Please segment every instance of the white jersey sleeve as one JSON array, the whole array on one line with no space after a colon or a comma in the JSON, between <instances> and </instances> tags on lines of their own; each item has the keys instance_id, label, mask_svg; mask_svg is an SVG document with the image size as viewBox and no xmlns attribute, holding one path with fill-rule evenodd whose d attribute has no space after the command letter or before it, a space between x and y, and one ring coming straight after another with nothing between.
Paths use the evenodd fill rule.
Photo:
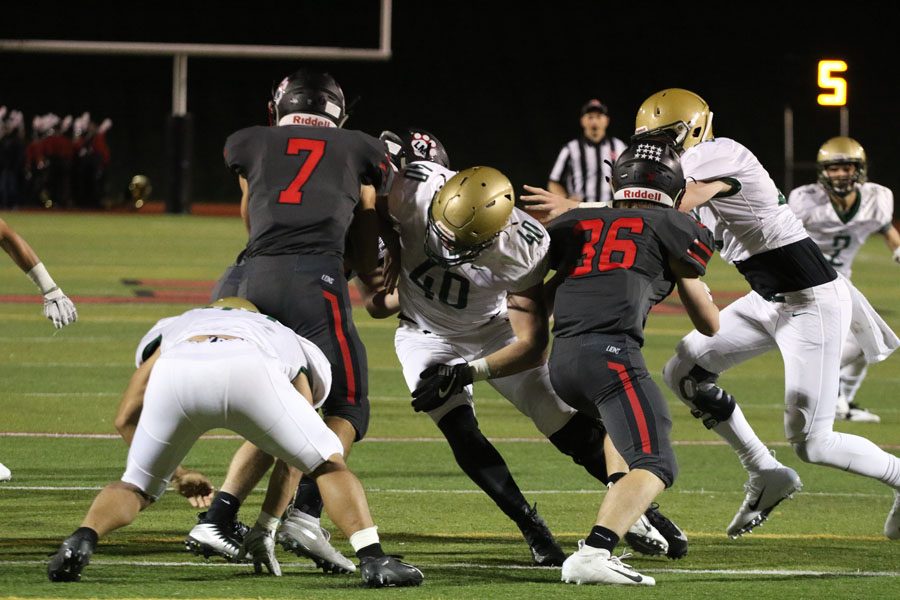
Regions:
<instances>
[{"instance_id":1,"label":"white jersey sleeve","mask_svg":"<svg viewBox=\"0 0 900 600\"><path fill-rule=\"evenodd\" d=\"M162 356L171 348L195 336L206 335L219 335L239 338L254 344L265 355L278 362L280 369L289 380L293 381L302 370L307 373L316 404L321 404L329 392L331 383L331 367L325 356L317 347L271 317L243 310L205 307L189 310L181 315L161 320L143 337L136 351L136 365L140 366L158 346Z\"/></svg>"},{"instance_id":2,"label":"white jersey sleeve","mask_svg":"<svg viewBox=\"0 0 900 600\"><path fill-rule=\"evenodd\" d=\"M858 186L858 200L849 210L841 214L836 211L825 188L819 183L801 186L792 191L789 198L789 206L802 222L808 233L836 271L850 279L852 272L852 264L860 249L871 234L883 231L892 224L893 194L888 188L874 183L866 183Z\"/></svg>"},{"instance_id":3,"label":"white jersey sleeve","mask_svg":"<svg viewBox=\"0 0 900 600\"><path fill-rule=\"evenodd\" d=\"M518 209L514 209L509 224L489 247L480 253L474 261L445 269L427 256L424 247L427 231L427 215L433 196L455 172L432 163L409 164L397 177L389 197L389 211L400 236L401 250L401 275L399 285L401 318L415 323L424 330L444 336L466 333L498 316L505 314L507 293L522 291L541 282L546 272L546 259L549 241L546 231L539 223Z\"/></svg>"},{"instance_id":4,"label":"white jersey sleeve","mask_svg":"<svg viewBox=\"0 0 900 600\"><path fill-rule=\"evenodd\" d=\"M716 239L723 241L722 258L730 263L802 240L807 236L803 226L788 206L785 199L756 157L746 148L737 142L727 138L717 138L689 148L681 158L685 179L701 182L719 180L732 185L730 190L710 200L706 205L713 214L718 226L723 230L721 237L716 231Z\"/></svg>"}]
</instances>

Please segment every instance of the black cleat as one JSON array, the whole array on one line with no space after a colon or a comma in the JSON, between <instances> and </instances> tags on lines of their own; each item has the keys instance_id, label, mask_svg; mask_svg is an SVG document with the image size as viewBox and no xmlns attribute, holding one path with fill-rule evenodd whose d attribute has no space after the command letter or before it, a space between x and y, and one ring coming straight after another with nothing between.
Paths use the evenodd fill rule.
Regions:
<instances>
[{"instance_id":1,"label":"black cleat","mask_svg":"<svg viewBox=\"0 0 900 600\"><path fill-rule=\"evenodd\" d=\"M566 558L565 554L550 531L545 521L537 514L536 504L528 511L525 521L517 524L530 548L534 564L541 566L561 566Z\"/></svg>"},{"instance_id":2,"label":"black cleat","mask_svg":"<svg viewBox=\"0 0 900 600\"><path fill-rule=\"evenodd\" d=\"M96 545L85 535L76 533L65 540L48 564L48 577L51 582L67 582L80 581L82 569L89 563Z\"/></svg>"},{"instance_id":3,"label":"black cleat","mask_svg":"<svg viewBox=\"0 0 900 600\"><path fill-rule=\"evenodd\" d=\"M668 542L668 549L665 555L671 559L679 559L684 557L688 552L688 539L684 532L672 521L665 516L658 510L659 505L653 502L644 514L650 522Z\"/></svg>"},{"instance_id":4,"label":"black cleat","mask_svg":"<svg viewBox=\"0 0 900 600\"><path fill-rule=\"evenodd\" d=\"M360 570L364 586L373 588L390 587L403 587L418 586L422 584L424 577L422 573L417 567L399 560L400 557L386 555L379 557L363 557L360 561Z\"/></svg>"},{"instance_id":5,"label":"black cleat","mask_svg":"<svg viewBox=\"0 0 900 600\"><path fill-rule=\"evenodd\" d=\"M189 552L208 559L212 556L220 556L231 562L237 562L243 560L240 550L245 536L249 531L249 527L239 521L227 522L215 522L206 519L206 512L198 514L198 524L194 526L185 540L185 547Z\"/></svg>"}]
</instances>

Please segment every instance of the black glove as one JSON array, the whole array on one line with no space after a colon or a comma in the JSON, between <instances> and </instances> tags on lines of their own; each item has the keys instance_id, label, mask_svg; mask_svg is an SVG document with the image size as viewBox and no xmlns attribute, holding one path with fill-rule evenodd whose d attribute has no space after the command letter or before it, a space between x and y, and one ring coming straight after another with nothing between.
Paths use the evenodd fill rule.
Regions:
<instances>
[{"instance_id":1,"label":"black glove","mask_svg":"<svg viewBox=\"0 0 900 600\"><path fill-rule=\"evenodd\" d=\"M450 365L446 364L431 365L420 374L421 383L412 393L413 398L412 406L416 412L426 412L438 408L454 395L461 392L465 387L473 382L472 370L467 362Z\"/></svg>"}]
</instances>

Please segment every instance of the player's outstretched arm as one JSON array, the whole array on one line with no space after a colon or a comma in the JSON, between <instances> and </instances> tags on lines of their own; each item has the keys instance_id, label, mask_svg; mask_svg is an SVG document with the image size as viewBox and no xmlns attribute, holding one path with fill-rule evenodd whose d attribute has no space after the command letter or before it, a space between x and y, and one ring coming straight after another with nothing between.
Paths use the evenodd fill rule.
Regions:
<instances>
[{"instance_id":1,"label":"player's outstretched arm","mask_svg":"<svg viewBox=\"0 0 900 600\"><path fill-rule=\"evenodd\" d=\"M720 193L730 191L732 188L731 184L718 180L706 182L688 181L685 192L678 208L679 211L686 213L699 206L707 202Z\"/></svg>"},{"instance_id":2,"label":"player's outstretched arm","mask_svg":"<svg viewBox=\"0 0 900 600\"><path fill-rule=\"evenodd\" d=\"M900 232L893 226L889 226L884 233L885 242L892 254L892 258L896 263L900 264Z\"/></svg>"},{"instance_id":3,"label":"player's outstretched arm","mask_svg":"<svg viewBox=\"0 0 900 600\"><path fill-rule=\"evenodd\" d=\"M534 186L524 185L523 187L529 194L520 196L520 200L526 205L525 210L533 217L543 224L547 224L560 215L580 205L580 199L566 197L565 193L554 193L554 189L548 190Z\"/></svg>"},{"instance_id":4,"label":"player's outstretched arm","mask_svg":"<svg viewBox=\"0 0 900 600\"><path fill-rule=\"evenodd\" d=\"M375 271L367 274L358 274L356 281L357 287L363 299L366 310L373 318L380 319L386 318L398 313L400 309L399 292L396 288L392 292L388 292L385 286L385 279L382 267L378 267Z\"/></svg>"},{"instance_id":5,"label":"player's outstretched arm","mask_svg":"<svg viewBox=\"0 0 900 600\"><path fill-rule=\"evenodd\" d=\"M44 298L43 314L59 329L77 320L77 311L73 303L56 284L45 267L29 244L4 221L0 218L0 245L7 253L21 270L26 273L40 290Z\"/></svg>"}]
</instances>

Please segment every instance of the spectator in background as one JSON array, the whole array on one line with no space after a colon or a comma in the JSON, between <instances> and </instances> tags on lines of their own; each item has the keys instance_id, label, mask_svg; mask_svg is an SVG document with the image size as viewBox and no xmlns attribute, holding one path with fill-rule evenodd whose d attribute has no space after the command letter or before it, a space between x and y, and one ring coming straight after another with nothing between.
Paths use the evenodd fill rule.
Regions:
<instances>
[{"instance_id":1,"label":"spectator in background","mask_svg":"<svg viewBox=\"0 0 900 600\"><path fill-rule=\"evenodd\" d=\"M26 182L26 198L29 205L41 205L48 207L53 204L48 204L49 197L46 191L48 173L47 164L44 154L44 140L49 129L47 116L35 116L32 121L32 137L25 150L25 168L24 175Z\"/></svg>"},{"instance_id":2,"label":"spectator in background","mask_svg":"<svg viewBox=\"0 0 900 600\"><path fill-rule=\"evenodd\" d=\"M582 136L568 142L560 151L549 177L548 190L564 198L549 203L528 205L532 215L545 223L582 202L598 202L611 206L612 192L609 182L611 166L627 146L619 139L606 135L610 119L607 106L597 99L591 99L582 106L580 122L583 132Z\"/></svg>"},{"instance_id":3,"label":"spectator in background","mask_svg":"<svg viewBox=\"0 0 900 600\"><path fill-rule=\"evenodd\" d=\"M4 120L7 114L6 106L0 106L0 209L8 210L17 207L22 201L22 180L25 158L25 135L23 114L19 111L14 110L9 112L9 116Z\"/></svg>"},{"instance_id":4,"label":"spectator in background","mask_svg":"<svg viewBox=\"0 0 900 600\"><path fill-rule=\"evenodd\" d=\"M74 146L75 153L74 176L74 193L76 206L84 208L100 208L105 193L106 173L110 160L110 152L106 140L106 133L112 126L111 119L106 119L98 125L91 120L90 113L85 112L75 122L74 133L75 137Z\"/></svg>"},{"instance_id":5,"label":"spectator in background","mask_svg":"<svg viewBox=\"0 0 900 600\"><path fill-rule=\"evenodd\" d=\"M71 178L74 153L74 146L71 136L67 134L71 128L73 120L70 114L61 120L57 115L50 113L47 117L47 126L46 137L43 141L43 154L47 169L46 189L50 204L55 204L69 209L72 205Z\"/></svg>"}]
</instances>

